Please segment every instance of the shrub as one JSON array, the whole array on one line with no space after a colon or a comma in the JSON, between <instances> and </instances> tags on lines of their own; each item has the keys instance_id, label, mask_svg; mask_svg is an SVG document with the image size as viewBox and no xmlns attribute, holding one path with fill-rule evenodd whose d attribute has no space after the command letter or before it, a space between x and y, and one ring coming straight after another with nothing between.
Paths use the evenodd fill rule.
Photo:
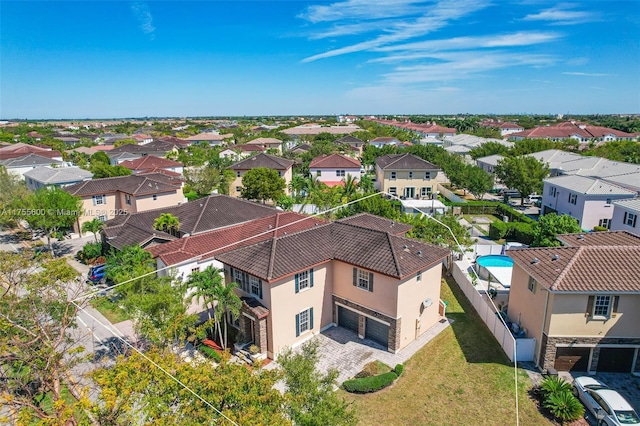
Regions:
<instances>
[{"instance_id":1,"label":"shrub","mask_svg":"<svg viewBox=\"0 0 640 426\"><path fill-rule=\"evenodd\" d=\"M397 364L394 369L394 371L398 377L402 375L404 367L402 364Z\"/></svg>"},{"instance_id":2,"label":"shrub","mask_svg":"<svg viewBox=\"0 0 640 426\"><path fill-rule=\"evenodd\" d=\"M102 243L88 243L83 246L80 256L79 255L80 259L88 263L90 260L95 259L101 256L102 252Z\"/></svg>"},{"instance_id":3,"label":"shrub","mask_svg":"<svg viewBox=\"0 0 640 426\"><path fill-rule=\"evenodd\" d=\"M562 392L549 394L545 399L544 404L559 421L572 421L583 417L584 413L584 407L580 402L568 389Z\"/></svg>"},{"instance_id":4,"label":"shrub","mask_svg":"<svg viewBox=\"0 0 640 426\"><path fill-rule=\"evenodd\" d=\"M533 232L533 228L531 224L522 222L514 222L509 224L510 231L508 236L513 238L517 241L524 244L529 245L533 242L534 237Z\"/></svg>"},{"instance_id":5,"label":"shrub","mask_svg":"<svg viewBox=\"0 0 640 426\"><path fill-rule=\"evenodd\" d=\"M491 223L489 229L489 238L493 240L498 240L503 238L506 236L509 229L508 225L505 223L500 221L496 221Z\"/></svg>"},{"instance_id":6,"label":"shrub","mask_svg":"<svg viewBox=\"0 0 640 426\"><path fill-rule=\"evenodd\" d=\"M608 231L608 228L601 226L594 226L593 231L595 232L599 232Z\"/></svg>"},{"instance_id":7,"label":"shrub","mask_svg":"<svg viewBox=\"0 0 640 426\"><path fill-rule=\"evenodd\" d=\"M198 347L199 351L209 358L213 359L214 361L219 363L221 360L220 354L213 349L207 346L203 345L202 345Z\"/></svg>"},{"instance_id":8,"label":"shrub","mask_svg":"<svg viewBox=\"0 0 640 426\"><path fill-rule=\"evenodd\" d=\"M354 379L346 381L343 384L344 389L348 392L355 393L369 393L378 391L392 384L398 377L395 372L391 371L380 375L369 377Z\"/></svg>"},{"instance_id":9,"label":"shrub","mask_svg":"<svg viewBox=\"0 0 640 426\"><path fill-rule=\"evenodd\" d=\"M572 385L568 382L561 378L557 376L547 376L540 385L543 395L546 397L552 394L554 394L566 392L570 392L572 389Z\"/></svg>"}]
</instances>

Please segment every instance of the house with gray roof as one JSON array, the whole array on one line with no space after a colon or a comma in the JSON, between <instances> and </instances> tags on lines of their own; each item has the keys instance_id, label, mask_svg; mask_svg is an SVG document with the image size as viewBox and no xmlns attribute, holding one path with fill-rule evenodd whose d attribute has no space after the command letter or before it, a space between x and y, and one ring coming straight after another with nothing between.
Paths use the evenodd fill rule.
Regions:
<instances>
[{"instance_id":1,"label":"house with gray roof","mask_svg":"<svg viewBox=\"0 0 640 426\"><path fill-rule=\"evenodd\" d=\"M49 187L63 187L85 181L89 180L93 177L93 173L78 167L58 167L45 166L35 168L23 174L28 188L35 191L40 188Z\"/></svg>"},{"instance_id":2,"label":"house with gray roof","mask_svg":"<svg viewBox=\"0 0 640 426\"><path fill-rule=\"evenodd\" d=\"M4 167L8 172L24 178L24 174L36 168L47 166L64 167L65 163L59 160L33 153L23 155L23 156L0 160L0 165Z\"/></svg>"},{"instance_id":3,"label":"house with gray roof","mask_svg":"<svg viewBox=\"0 0 640 426\"><path fill-rule=\"evenodd\" d=\"M541 214L555 213L560 214L566 214L578 220L582 229L591 230L598 226L609 229L613 216L614 207L612 201L630 199L637 197L635 192L617 185L612 184L600 179L576 175L564 175L545 179L542 200Z\"/></svg>"},{"instance_id":4,"label":"house with gray roof","mask_svg":"<svg viewBox=\"0 0 640 426\"><path fill-rule=\"evenodd\" d=\"M542 370L599 373L603 372L640 373L640 309L640 247L640 237L621 231L567 234L557 237L565 246L507 250L506 254L513 259L514 263L507 313L509 321L518 325L528 338L535 338L534 362Z\"/></svg>"},{"instance_id":5,"label":"house with gray roof","mask_svg":"<svg viewBox=\"0 0 640 426\"><path fill-rule=\"evenodd\" d=\"M618 200L613 202L614 208L613 216L609 226L612 231L625 231L635 235L640 236L640 222L637 217L640 216L640 198L634 198L632 199Z\"/></svg>"},{"instance_id":6,"label":"house with gray roof","mask_svg":"<svg viewBox=\"0 0 640 426\"><path fill-rule=\"evenodd\" d=\"M281 177L285 179L285 192L288 196L290 193L289 187L292 177L294 161L280 157L259 152L260 153L242 160L227 168L235 172L236 176L230 187L230 195L236 197L240 197L242 188L242 177L250 170L257 168L266 168L276 170Z\"/></svg>"},{"instance_id":7,"label":"house with gray roof","mask_svg":"<svg viewBox=\"0 0 640 426\"><path fill-rule=\"evenodd\" d=\"M394 353L399 352L438 322L443 312L440 302L440 284L443 260L450 255L450 250L404 237L386 219L358 217L358 219L315 225L297 232L284 232L279 235L217 255L216 259L223 264L227 283L233 281L239 284L237 292L243 301L238 325L240 342L257 346L261 353L274 359L285 348L298 345L328 328L337 326L350 330L355 338L363 339L364 343Z\"/></svg>"}]
</instances>

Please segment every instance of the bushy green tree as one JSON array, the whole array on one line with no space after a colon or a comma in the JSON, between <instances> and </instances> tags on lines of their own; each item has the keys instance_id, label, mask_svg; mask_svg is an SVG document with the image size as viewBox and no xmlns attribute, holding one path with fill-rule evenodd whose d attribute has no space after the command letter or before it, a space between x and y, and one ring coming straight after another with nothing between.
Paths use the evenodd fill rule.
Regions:
<instances>
[{"instance_id":1,"label":"bushy green tree","mask_svg":"<svg viewBox=\"0 0 640 426\"><path fill-rule=\"evenodd\" d=\"M498 162L495 168L495 174L507 187L518 190L521 195L521 204L524 204L524 198L533 193L541 193L543 189L543 179L549 175L549 168L547 164L544 164L533 157L525 155L516 157L506 157Z\"/></svg>"},{"instance_id":2,"label":"bushy green tree","mask_svg":"<svg viewBox=\"0 0 640 426\"><path fill-rule=\"evenodd\" d=\"M577 220L568 215L559 215L552 213L540 217L538 221L533 226L533 235L534 239L531 246L536 247L550 247L561 246L561 242L556 239L556 235L583 232Z\"/></svg>"},{"instance_id":3,"label":"bushy green tree","mask_svg":"<svg viewBox=\"0 0 640 426\"><path fill-rule=\"evenodd\" d=\"M492 155L500 155L504 156L508 154L510 148L498 142L486 142L474 148L469 151L469 155L474 159L480 158Z\"/></svg>"},{"instance_id":4,"label":"bushy green tree","mask_svg":"<svg viewBox=\"0 0 640 426\"><path fill-rule=\"evenodd\" d=\"M494 184L494 176L485 172L484 170L476 166L468 165L464 168L463 177L463 185L476 199L481 200L483 199L484 195L492 189Z\"/></svg>"},{"instance_id":5,"label":"bushy green tree","mask_svg":"<svg viewBox=\"0 0 640 426\"><path fill-rule=\"evenodd\" d=\"M264 203L268 200L276 200L283 195L286 184L284 178L280 177L277 170L266 168L254 168L243 174L242 183L241 198L260 201Z\"/></svg>"}]
</instances>

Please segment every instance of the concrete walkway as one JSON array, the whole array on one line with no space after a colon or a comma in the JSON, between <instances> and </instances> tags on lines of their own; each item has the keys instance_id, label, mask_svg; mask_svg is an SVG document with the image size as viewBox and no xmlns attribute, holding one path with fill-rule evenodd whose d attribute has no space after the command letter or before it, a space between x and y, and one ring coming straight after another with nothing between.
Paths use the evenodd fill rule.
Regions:
<instances>
[{"instance_id":1,"label":"concrete walkway","mask_svg":"<svg viewBox=\"0 0 640 426\"><path fill-rule=\"evenodd\" d=\"M337 369L339 373L337 380L339 384L353 377L362 370L367 363L378 360L383 362L392 368L397 364L405 363L410 358L419 350L450 325L452 321L443 317L433 326L425 332L417 339L396 354L387 351L385 347L371 340L358 338L357 333L341 327L333 327L314 337L320 344L318 351L319 357L317 368L321 373L326 373L333 368ZM264 367L268 369L279 368L278 362L273 362Z\"/></svg>"}]
</instances>

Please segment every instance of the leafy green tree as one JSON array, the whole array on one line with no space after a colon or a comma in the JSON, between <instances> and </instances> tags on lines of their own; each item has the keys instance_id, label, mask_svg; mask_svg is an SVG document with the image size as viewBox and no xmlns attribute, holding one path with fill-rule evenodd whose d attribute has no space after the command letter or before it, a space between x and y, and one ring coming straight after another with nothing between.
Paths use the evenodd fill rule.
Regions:
<instances>
[{"instance_id":1,"label":"leafy green tree","mask_svg":"<svg viewBox=\"0 0 640 426\"><path fill-rule=\"evenodd\" d=\"M394 220L398 220L401 215L400 211L401 207L401 203L398 201L393 201L386 199L381 195L371 197L364 199L365 196L371 195L371 193L367 194L356 194L352 201L357 200L361 200L338 210L336 213L336 218L342 218L366 212L372 214Z\"/></svg>"},{"instance_id":2,"label":"leafy green tree","mask_svg":"<svg viewBox=\"0 0 640 426\"><path fill-rule=\"evenodd\" d=\"M201 300L203 304L207 309L209 324L214 323L219 336L220 342L224 341L218 320L219 316L215 314L216 306L215 304L216 300L217 288L224 286L223 277L220 270L210 265L202 271L195 271L191 273L186 281L187 287L193 291L193 298L199 301ZM210 330L212 337L215 332L214 330Z\"/></svg>"},{"instance_id":3,"label":"leafy green tree","mask_svg":"<svg viewBox=\"0 0 640 426\"><path fill-rule=\"evenodd\" d=\"M576 233L583 232L577 220L568 215L559 215L552 213L540 217L538 221L533 226L533 239L532 247L552 247L561 246L561 242L556 239L556 235L563 234Z\"/></svg>"},{"instance_id":4,"label":"leafy green tree","mask_svg":"<svg viewBox=\"0 0 640 426\"><path fill-rule=\"evenodd\" d=\"M197 193L199 197L203 197L211 195L214 190L218 189L219 193L228 194L228 187L234 176L235 176L231 170L220 170L214 166L208 165L210 166L193 167L185 170L184 173L186 184L191 190Z\"/></svg>"},{"instance_id":5,"label":"leafy green tree","mask_svg":"<svg viewBox=\"0 0 640 426\"><path fill-rule=\"evenodd\" d=\"M522 156L518 157L506 157L498 162L495 168L495 174L507 187L518 190L521 195L521 204L524 204L524 198L533 193L541 193L543 188L543 179L549 175L549 167L531 156Z\"/></svg>"},{"instance_id":6,"label":"leafy green tree","mask_svg":"<svg viewBox=\"0 0 640 426\"><path fill-rule=\"evenodd\" d=\"M90 155L92 156L88 159L91 165L100 164L110 165L111 161L109 157L105 152L100 151Z\"/></svg>"},{"instance_id":7,"label":"leafy green tree","mask_svg":"<svg viewBox=\"0 0 640 426\"><path fill-rule=\"evenodd\" d=\"M17 217L16 211L13 210L14 207L19 207L19 200L25 199L30 193L26 185L25 181L18 176L8 172L4 166L0 166L0 188L3 188L0 192L0 225L9 224L15 221Z\"/></svg>"},{"instance_id":8,"label":"leafy green tree","mask_svg":"<svg viewBox=\"0 0 640 426\"><path fill-rule=\"evenodd\" d=\"M355 425L357 421L356 413L348 403L334 392L334 388L337 384L338 370L332 369L325 375L317 371L316 366L319 360L318 349L319 341L310 341L302 345L300 351L294 352L290 349L285 350L278 356L278 361L284 373L286 408L288 417L292 420L293 424L309 426L339 425Z\"/></svg>"},{"instance_id":9,"label":"leafy green tree","mask_svg":"<svg viewBox=\"0 0 640 426\"><path fill-rule=\"evenodd\" d=\"M180 223L179 218L174 215L170 213L161 213L159 217L155 219L153 225L154 229L169 233L170 234L176 236L180 228Z\"/></svg>"},{"instance_id":10,"label":"leafy green tree","mask_svg":"<svg viewBox=\"0 0 640 426\"><path fill-rule=\"evenodd\" d=\"M93 178L96 179L112 177L123 176L127 176L132 174L131 170L123 166L119 165L113 166L99 162L98 162L90 166L89 171L93 172Z\"/></svg>"},{"instance_id":11,"label":"leafy green tree","mask_svg":"<svg viewBox=\"0 0 640 426\"><path fill-rule=\"evenodd\" d=\"M411 238L415 238L433 244L442 245L450 248L451 250L459 252L460 250L456 242L456 238L463 249L472 245L473 243L467 229L460 224L455 216L451 215L433 215L439 222L435 221L424 215L404 215L399 221L409 224L413 227L406 235ZM441 222L447 226L442 226ZM455 235L455 240L451 234Z\"/></svg>"},{"instance_id":12,"label":"leafy green tree","mask_svg":"<svg viewBox=\"0 0 640 426\"><path fill-rule=\"evenodd\" d=\"M521 156L533 153L551 149L562 149L563 147L562 142L557 142L546 139L525 139L518 141L516 141L514 146L508 151L511 156Z\"/></svg>"},{"instance_id":13,"label":"leafy green tree","mask_svg":"<svg viewBox=\"0 0 640 426\"><path fill-rule=\"evenodd\" d=\"M474 148L469 151L469 155L474 159L480 158L492 155L500 155L504 156L508 154L510 148L498 142L486 142Z\"/></svg>"},{"instance_id":14,"label":"leafy green tree","mask_svg":"<svg viewBox=\"0 0 640 426\"><path fill-rule=\"evenodd\" d=\"M477 166L467 165L464 170L464 186L476 199L481 200L483 199L484 195L492 189L494 184L494 176L485 172L484 170Z\"/></svg>"},{"instance_id":15,"label":"leafy green tree","mask_svg":"<svg viewBox=\"0 0 640 426\"><path fill-rule=\"evenodd\" d=\"M346 178L342 180L343 184L342 189L342 194L345 199L344 201L346 202L350 201L357 191L357 180L350 173Z\"/></svg>"},{"instance_id":16,"label":"leafy green tree","mask_svg":"<svg viewBox=\"0 0 640 426\"><path fill-rule=\"evenodd\" d=\"M281 195L276 201L276 205L284 210L291 210L295 202L295 201L292 197L285 195Z\"/></svg>"},{"instance_id":17,"label":"leafy green tree","mask_svg":"<svg viewBox=\"0 0 640 426\"><path fill-rule=\"evenodd\" d=\"M292 423L285 416L285 399L274 386L282 375L279 371L262 369L252 370L241 364L229 362L228 357L223 355L221 363L215 369L206 361L186 362L168 349L161 351L153 348L144 355L181 382L186 384L201 400L136 352L128 357L120 356L113 367L99 370L91 375L101 392L99 399L101 404L96 417L102 420L101 424L120 424L137 424L142 417L146 423L162 426L220 424L229 423L219 413L223 414L237 424L250 426L267 425L280 426Z\"/></svg>"},{"instance_id":18,"label":"leafy green tree","mask_svg":"<svg viewBox=\"0 0 640 426\"><path fill-rule=\"evenodd\" d=\"M0 252L0 331L0 405L13 413L12 424L79 424L80 420L89 421L81 412L92 403L87 398L87 389L83 389L71 381L71 372L88 358L75 336L76 318L79 309L86 305L82 301L70 302L79 297L81 289L72 285L77 279L78 273L63 259L39 258L35 259L25 253Z\"/></svg>"},{"instance_id":19,"label":"leafy green tree","mask_svg":"<svg viewBox=\"0 0 640 426\"><path fill-rule=\"evenodd\" d=\"M155 263L149 252L137 245L125 246L118 251L113 250L107 255L106 264L107 264L106 273L107 278L118 284L122 283L143 275L149 274L155 270ZM138 284L142 279L131 282L135 284L131 290L134 291L140 290L142 286ZM126 286L123 291L129 289Z\"/></svg>"},{"instance_id":20,"label":"leafy green tree","mask_svg":"<svg viewBox=\"0 0 640 426\"><path fill-rule=\"evenodd\" d=\"M59 188L41 188L36 191L28 195L23 201L22 205L23 209L20 212L21 218L27 222L32 229L38 229L43 231L47 238L47 243L53 256L53 248L51 244L51 235L59 230L72 227L80 215L82 209L80 197L73 196Z\"/></svg>"},{"instance_id":21,"label":"leafy green tree","mask_svg":"<svg viewBox=\"0 0 640 426\"><path fill-rule=\"evenodd\" d=\"M83 223L81 228L82 232L91 232L94 236L95 241L97 244L97 233L99 233L103 228L104 230L104 222L96 218L93 219L93 220L86 222Z\"/></svg>"},{"instance_id":22,"label":"leafy green tree","mask_svg":"<svg viewBox=\"0 0 640 426\"><path fill-rule=\"evenodd\" d=\"M138 143L133 139L122 139L114 142L114 147L117 147L129 144L130 144L134 145Z\"/></svg>"},{"instance_id":23,"label":"leafy green tree","mask_svg":"<svg viewBox=\"0 0 640 426\"><path fill-rule=\"evenodd\" d=\"M360 180L357 185L360 190L364 193L368 193L373 192L375 191L375 187L371 175L367 174L363 174L362 176L361 174Z\"/></svg>"},{"instance_id":24,"label":"leafy green tree","mask_svg":"<svg viewBox=\"0 0 640 426\"><path fill-rule=\"evenodd\" d=\"M280 177L277 170L265 168L254 168L245 173L242 180L241 198L260 201L264 203L268 200L277 200L284 192L286 185L284 178Z\"/></svg>"}]
</instances>

